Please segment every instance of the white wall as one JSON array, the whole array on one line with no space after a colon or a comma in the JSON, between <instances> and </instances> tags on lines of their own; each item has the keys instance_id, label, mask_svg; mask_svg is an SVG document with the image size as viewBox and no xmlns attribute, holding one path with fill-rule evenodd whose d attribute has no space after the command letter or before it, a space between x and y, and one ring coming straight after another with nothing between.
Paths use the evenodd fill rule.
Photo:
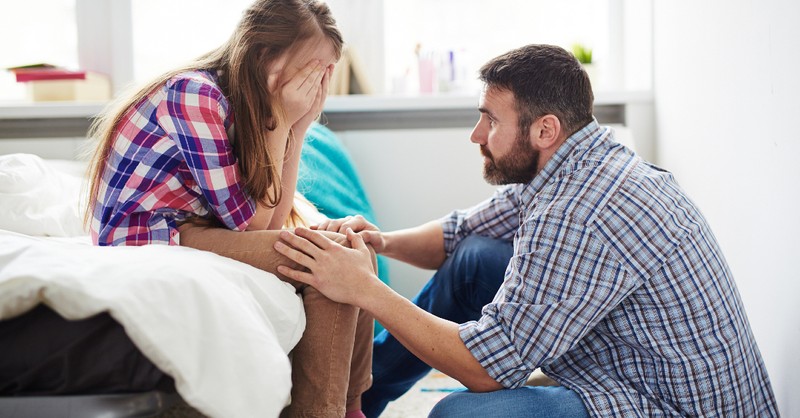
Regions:
<instances>
[{"instance_id":1,"label":"white wall","mask_svg":"<svg viewBox=\"0 0 800 418\"><path fill-rule=\"evenodd\" d=\"M354 51L366 78L369 89L372 93L383 93L384 89L383 81L385 52L383 43L384 35L384 8L383 1L373 0L325 0L328 4L347 45Z\"/></svg>"},{"instance_id":2,"label":"white wall","mask_svg":"<svg viewBox=\"0 0 800 418\"><path fill-rule=\"evenodd\" d=\"M446 215L455 209L467 208L491 196L495 187L487 184L482 177L482 160L478 146L469 141L471 128L455 128L451 129L412 129L371 131L369 130L336 132L353 158L355 165L374 210L379 226L386 231L413 227ZM413 298L434 272L420 269L389 259L389 275L392 287L408 299Z\"/></svg>"},{"instance_id":3,"label":"white wall","mask_svg":"<svg viewBox=\"0 0 800 418\"><path fill-rule=\"evenodd\" d=\"M800 163L800 131L793 125L800 110L800 78L796 75L800 64L800 3L795 0L711 0L700 2L689 0L654 2L654 80L659 163L674 173L679 181L700 206L715 232L734 274L758 343L766 363L783 416L800 418L800 302L800 216Z\"/></svg>"}]
</instances>

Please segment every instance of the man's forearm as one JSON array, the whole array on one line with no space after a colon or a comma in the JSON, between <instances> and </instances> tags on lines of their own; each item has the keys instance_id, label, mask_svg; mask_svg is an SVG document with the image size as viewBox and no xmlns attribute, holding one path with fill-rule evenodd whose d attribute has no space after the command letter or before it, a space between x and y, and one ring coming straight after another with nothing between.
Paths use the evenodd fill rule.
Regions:
<instances>
[{"instance_id":1,"label":"man's forearm","mask_svg":"<svg viewBox=\"0 0 800 418\"><path fill-rule=\"evenodd\" d=\"M346 237L353 248L336 245L320 234L325 232L298 227L293 233L286 231L281 233L281 241L275 245L276 251L306 266L307 271L281 267L279 271L296 280L313 286L331 300L358 306L371 314L407 348L425 362L462 382L470 390L483 392L500 389L501 385L496 382L472 355L461 340L457 324L437 317L421 309L380 281L374 270L374 259L361 235L348 228ZM383 250L388 249L388 243L384 242Z\"/></svg>"},{"instance_id":2,"label":"man's forearm","mask_svg":"<svg viewBox=\"0 0 800 418\"><path fill-rule=\"evenodd\" d=\"M458 324L437 317L416 306L407 299L393 291L384 284L372 282L376 289L366 293L370 294L358 304L370 313L410 351L427 364L458 380L473 392L484 392L502 389L501 385L492 379L463 343L460 337Z\"/></svg>"},{"instance_id":3,"label":"man's forearm","mask_svg":"<svg viewBox=\"0 0 800 418\"><path fill-rule=\"evenodd\" d=\"M438 269L446 258L442 226L439 221L432 221L417 227L384 233L385 248L382 254L400 261L408 263L417 267L428 269Z\"/></svg>"}]
</instances>

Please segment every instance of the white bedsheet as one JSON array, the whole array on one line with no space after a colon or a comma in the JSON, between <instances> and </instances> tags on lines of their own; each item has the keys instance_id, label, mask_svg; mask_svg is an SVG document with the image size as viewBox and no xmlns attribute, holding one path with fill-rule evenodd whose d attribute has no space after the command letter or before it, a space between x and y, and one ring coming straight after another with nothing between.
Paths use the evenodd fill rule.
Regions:
<instances>
[{"instance_id":1,"label":"white bedsheet","mask_svg":"<svg viewBox=\"0 0 800 418\"><path fill-rule=\"evenodd\" d=\"M123 326L133 342L159 368L172 376L183 399L206 415L214 417L276 417L287 402L291 386L290 367L287 354L297 343L305 327L305 316L301 300L292 287L273 275L239 262L210 253L189 248L158 245L138 247L97 247L91 245L82 221L80 209L85 201L85 164L77 161L44 160L32 154L0 154L0 319L16 316L43 302L68 319L78 319L107 311ZM325 218L302 199L296 199L297 206L312 223Z\"/></svg>"},{"instance_id":2,"label":"white bedsheet","mask_svg":"<svg viewBox=\"0 0 800 418\"><path fill-rule=\"evenodd\" d=\"M177 389L184 400L204 414L214 417L276 417L287 401L291 385L288 352L298 341L305 326L305 318L301 301L292 287L266 272L214 254L188 248L157 245L138 247L98 247L90 245L86 237L68 238L34 237L0 229L0 319L16 316L43 302L68 319L80 319L105 311L120 322L133 342L156 365L175 379Z\"/></svg>"}]
</instances>

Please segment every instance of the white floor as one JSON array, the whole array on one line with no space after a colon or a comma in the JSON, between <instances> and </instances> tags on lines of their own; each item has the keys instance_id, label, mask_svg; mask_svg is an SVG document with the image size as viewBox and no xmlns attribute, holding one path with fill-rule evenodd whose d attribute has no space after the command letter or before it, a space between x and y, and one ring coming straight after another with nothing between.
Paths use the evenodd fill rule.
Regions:
<instances>
[{"instance_id":1,"label":"white floor","mask_svg":"<svg viewBox=\"0 0 800 418\"><path fill-rule=\"evenodd\" d=\"M422 418L426 417L435 404L454 390L465 388L459 382L436 370L434 370L415 385L404 395L395 401L389 404L387 408L381 416L381 418Z\"/></svg>"}]
</instances>

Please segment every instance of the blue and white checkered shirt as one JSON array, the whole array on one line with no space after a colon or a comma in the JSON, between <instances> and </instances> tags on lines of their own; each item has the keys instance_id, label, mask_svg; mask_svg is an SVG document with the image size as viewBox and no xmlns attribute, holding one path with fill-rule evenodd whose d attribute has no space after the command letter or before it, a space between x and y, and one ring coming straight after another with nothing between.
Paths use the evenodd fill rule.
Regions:
<instances>
[{"instance_id":1,"label":"blue and white checkered shirt","mask_svg":"<svg viewBox=\"0 0 800 418\"><path fill-rule=\"evenodd\" d=\"M460 335L469 350L494 379L507 388L522 387L531 372L539 366L550 377L579 394L592 416L686 416L754 417L779 416L767 373L730 271L713 234L697 207L682 191L671 174L648 163L613 140L613 130L591 123L570 137L530 183L503 187L490 199L466 211L457 211L443 220L448 255L465 235L476 234L514 240L514 254L505 273L505 281L492 302L484 307L481 319L460 325Z\"/></svg>"}]
</instances>

